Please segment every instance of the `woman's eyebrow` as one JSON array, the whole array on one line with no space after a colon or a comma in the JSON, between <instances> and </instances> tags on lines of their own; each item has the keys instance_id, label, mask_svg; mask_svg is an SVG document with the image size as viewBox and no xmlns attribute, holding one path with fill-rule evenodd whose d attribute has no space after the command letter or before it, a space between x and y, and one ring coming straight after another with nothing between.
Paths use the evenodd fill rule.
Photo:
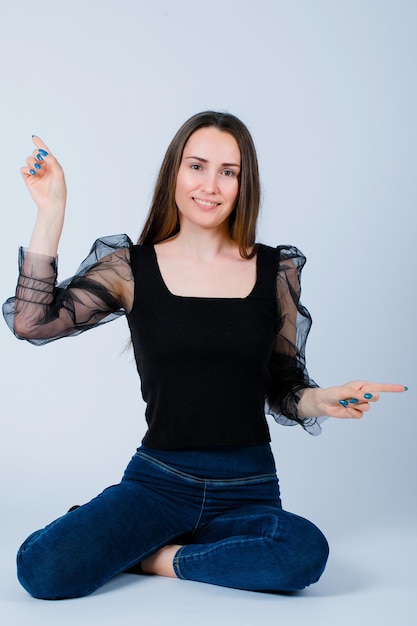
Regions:
<instances>
[{"instance_id":1,"label":"woman's eyebrow","mask_svg":"<svg viewBox=\"0 0 417 626\"><path fill-rule=\"evenodd\" d=\"M195 156L188 156L183 158L187 159L191 159L199 161L203 163L208 163L208 160L201 157ZM240 164L236 163L222 163L222 167L236 167L240 168Z\"/></svg>"}]
</instances>

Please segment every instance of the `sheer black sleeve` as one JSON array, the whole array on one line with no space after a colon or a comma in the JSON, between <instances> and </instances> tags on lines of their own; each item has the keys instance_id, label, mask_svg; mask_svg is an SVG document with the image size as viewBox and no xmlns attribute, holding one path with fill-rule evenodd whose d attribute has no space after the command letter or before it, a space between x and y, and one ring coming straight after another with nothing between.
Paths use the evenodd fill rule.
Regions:
<instances>
[{"instance_id":1,"label":"sheer black sleeve","mask_svg":"<svg viewBox=\"0 0 417 626\"><path fill-rule=\"evenodd\" d=\"M111 321L124 314L133 297L133 278L130 261L130 251L132 243L127 235L115 235L97 240L74 276L57 284L57 262L55 258L35 253L30 253L21 247L19 251L19 276L15 296L7 300L3 306L3 313L8 326L19 339L25 339L36 345L42 345L65 336L77 335L86 330Z\"/></svg>"},{"instance_id":2,"label":"sheer black sleeve","mask_svg":"<svg viewBox=\"0 0 417 626\"><path fill-rule=\"evenodd\" d=\"M305 351L306 343L312 322L310 314L300 301L301 287L300 281L301 275L306 259L298 249L292 246L278 246L277 251L277 273L276 286L277 322L275 346L269 364L269 387L266 399L266 413L271 414L278 423L288 425L301 424L304 429L315 436L321 432L320 421L326 418L299 418L298 413L298 405L303 389L319 387L309 376L306 366Z\"/></svg>"}]
</instances>

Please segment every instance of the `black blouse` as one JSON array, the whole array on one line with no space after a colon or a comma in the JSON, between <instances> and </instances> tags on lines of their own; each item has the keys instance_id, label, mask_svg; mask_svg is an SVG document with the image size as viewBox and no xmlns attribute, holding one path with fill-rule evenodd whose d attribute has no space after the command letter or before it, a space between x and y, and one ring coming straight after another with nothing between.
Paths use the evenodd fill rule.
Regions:
<instances>
[{"instance_id":1,"label":"black blouse","mask_svg":"<svg viewBox=\"0 0 417 626\"><path fill-rule=\"evenodd\" d=\"M147 371L141 371L146 361L141 360L139 338L135 341L137 309L141 296L139 287L145 277L146 271L141 275L140 246L134 246L127 235L116 235L98 239L74 276L57 284L57 260L51 257L29 252L21 248L19 252L19 277L15 295L3 304L3 313L9 327L16 336L36 345L42 345L62 337L76 335L126 314L130 326L145 399L147 395ZM247 299L183 298L171 294L172 298L179 299L184 310L190 311L196 305L207 310L220 300L229 309L233 301L250 302L272 266L273 289L268 310L274 312L271 340L264 377L264 412L272 415L277 422L286 425L298 423L311 434L321 433L320 421L324 418L299 418L297 408L301 389L318 386L309 376L305 362L305 345L311 325L311 317L300 301L300 275L306 259L296 247L280 246L274 248L258 245L258 278L254 290ZM200 388L194 398L196 412L205 403L210 389ZM155 273L148 286L147 305L152 302L152 281L155 286L158 277ZM265 333L259 328L251 327L251 338L265 338ZM238 307L227 319L230 326L234 318L237 324L241 323ZM245 354L245 346L235 346L237 363ZM209 335L214 330L201 325L201 332ZM125 301L122 292L131 294L130 303ZM165 288L161 276L158 289ZM231 399L236 391L229 389ZM119 288L123 282L125 289Z\"/></svg>"}]
</instances>

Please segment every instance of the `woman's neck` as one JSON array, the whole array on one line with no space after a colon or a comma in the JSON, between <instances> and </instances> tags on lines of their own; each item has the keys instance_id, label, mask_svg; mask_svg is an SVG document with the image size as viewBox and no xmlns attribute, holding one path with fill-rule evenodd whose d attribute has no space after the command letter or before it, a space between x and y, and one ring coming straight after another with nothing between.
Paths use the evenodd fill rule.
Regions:
<instances>
[{"instance_id":1,"label":"woman's neck","mask_svg":"<svg viewBox=\"0 0 417 626\"><path fill-rule=\"evenodd\" d=\"M224 228L214 229L207 229L188 223L182 224L179 232L171 241L175 241L175 245L184 255L197 257L202 260L208 260L222 254L235 254L238 249L238 245L231 238L228 226Z\"/></svg>"}]
</instances>

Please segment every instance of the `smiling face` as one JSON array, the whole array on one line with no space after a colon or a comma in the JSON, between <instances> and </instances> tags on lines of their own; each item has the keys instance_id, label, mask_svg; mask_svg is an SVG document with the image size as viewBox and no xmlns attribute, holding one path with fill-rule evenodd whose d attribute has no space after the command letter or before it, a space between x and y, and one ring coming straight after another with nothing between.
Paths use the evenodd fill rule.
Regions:
<instances>
[{"instance_id":1,"label":"smiling face","mask_svg":"<svg viewBox=\"0 0 417 626\"><path fill-rule=\"evenodd\" d=\"M234 208L239 190L239 176L241 164L241 156L237 142L233 136L227 132L221 131L214 127L203 127L192 134L185 145L177 177L175 199L178 208L181 227L187 221L203 228L215 228L224 227Z\"/></svg>"}]
</instances>

